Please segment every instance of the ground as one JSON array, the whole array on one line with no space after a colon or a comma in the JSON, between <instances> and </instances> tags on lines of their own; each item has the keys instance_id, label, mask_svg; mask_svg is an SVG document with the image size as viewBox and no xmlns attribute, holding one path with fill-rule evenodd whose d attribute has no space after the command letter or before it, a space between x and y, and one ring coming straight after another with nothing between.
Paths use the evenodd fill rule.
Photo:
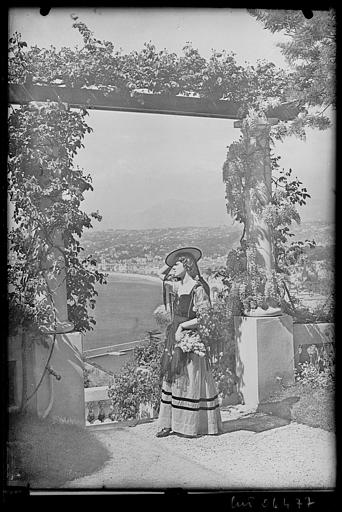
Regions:
<instances>
[{"instance_id":1,"label":"ground","mask_svg":"<svg viewBox=\"0 0 342 512\"><path fill-rule=\"evenodd\" d=\"M10 432L10 440L14 446L20 445L18 461L31 488L83 488L148 489L181 487L188 489L240 489L253 488L274 489L315 488L320 489L335 488L335 446L333 393L327 389L312 389L297 383L279 391L252 411L240 404L221 408L224 432L217 436L204 436L193 439L185 438L174 435L164 438L155 438L158 427L157 420L150 420L144 423L131 422L111 424L107 423L82 428L67 424L29 418L14 422Z\"/></svg>"},{"instance_id":2,"label":"ground","mask_svg":"<svg viewBox=\"0 0 342 512\"><path fill-rule=\"evenodd\" d=\"M228 411L222 411L225 433L218 436L204 436L194 439L183 438L174 435L164 438L155 438L158 426L156 421L131 427L114 428L110 426L91 427L96 435L110 451L112 456L103 468L91 475L68 482L65 488L135 488L142 489L179 487L191 489L298 488L333 488L335 484L335 437L334 433L258 412L245 413L237 408L235 417L232 408Z\"/></svg>"}]
</instances>

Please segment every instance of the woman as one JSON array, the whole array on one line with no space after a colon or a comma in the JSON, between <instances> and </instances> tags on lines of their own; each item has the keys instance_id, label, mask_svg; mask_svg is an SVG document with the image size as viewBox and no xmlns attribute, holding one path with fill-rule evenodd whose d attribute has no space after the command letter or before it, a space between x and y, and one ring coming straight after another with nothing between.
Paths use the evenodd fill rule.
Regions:
<instances>
[{"instance_id":1,"label":"woman","mask_svg":"<svg viewBox=\"0 0 342 512\"><path fill-rule=\"evenodd\" d=\"M156 437L165 437L173 432L192 437L203 434L218 434L221 430L221 420L217 390L211 373L209 359L193 353L185 353L178 347L174 345L181 340L183 332L187 330L196 330L198 321L197 315L201 308L210 305L210 294L209 287L200 274L197 263L202 254L199 249L190 247L178 249L170 253L166 258L166 266L160 271L163 275L164 303L171 313L172 323L167 329L164 352L161 359L161 371L163 379L162 394L158 422L159 430Z\"/></svg>"}]
</instances>

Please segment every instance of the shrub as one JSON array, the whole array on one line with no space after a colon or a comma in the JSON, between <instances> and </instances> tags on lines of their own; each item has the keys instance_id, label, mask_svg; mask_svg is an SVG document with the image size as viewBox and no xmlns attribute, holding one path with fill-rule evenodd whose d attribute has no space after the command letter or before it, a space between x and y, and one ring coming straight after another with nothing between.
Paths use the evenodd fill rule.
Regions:
<instances>
[{"instance_id":1,"label":"shrub","mask_svg":"<svg viewBox=\"0 0 342 512\"><path fill-rule=\"evenodd\" d=\"M213 377L220 395L224 398L233 392L236 379L235 376L235 353L234 330L234 323L233 310L231 297L226 296L222 296L209 307L202 310L199 315L199 330L202 340L208 346L212 370Z\"/></svg>"},{"instance_id":2,"label":"shrub","mask_svg":"<svg viewBox=\"0 0 342 512\"><path fill-rule=\"evenodd\" d=\"M84 388L86 388L90 387L90 369L86 368L83 369L84 384Z\"/></svg>"},{"instance_id":3,"label":"shrub","mask_svg":"<svg viewBox=\"0 0 342 512\"><path fill-rule=\"evenodd\" d=\"M296 372L296 381L309 386L315 389L318 388L333 388L335 379L335 355L333 350L328 351L326 347L323 347L320 351L314 344L308 348L310 360L303 363L299 363Z\"/></svg>"},{"instance_id":4,"label":"shrub","mask_svg":"<svg viewBox=\"0 0 342 512\"><path fill-rule=\"evenodd\" d=\"M312 362L305 362L303 363L299 363L300 369L296 377L298 381L305 385L309 385L313 388L325 388L333 385L333 376L330 369L325 369L321 372Z\"/></svg>"},{"instance_id":5,"label":"shrub","mask_svg":"<svg viewBox=\"0 0 342 512\"><path fill-rule=\"evenodd\" d=\"M229 351L233 345L232 318L225 299L221 298L211 305L210 307L202 308L198 315L198 328L202 341L209 349L212 359L219 357L220 353Z\"/></svg>"},{"instance_id":6,"label":"shrub","mask_svg":"<svg viewBox=\"0 0 342 512\"><path fill-rule=\"evenodd\" d=\"M212 374L219 394L223 399L233 393L236 381L235 372L235 363L232 364L231 358L227 355L223 355L219 360L218 364L212 366ZM234 367L234 370L231 369Z\"/></svg>"},{"instance_id":7,"label":"shrub","mask_svg":"<svg viewBox=\"0 0 342 512\"><path fill-rule=\"evenodd\" d=\"M137 418L139 413L139 408L141 403L151 403L154 408L158 411L161 392L160 361L163 349L163 344L155 341L152 337L147 345L139 347L134 351L133 359L126 363L119 374L114 376L114 382L109 388L108 395L112 402L113 412L109 415L112 420L122 421Z\"/></svg>"},{"instance_id":8,"label":"shrub","mask_svg":"<svg viewBox=\"0 0 342 512\"><path fill-rule=\"evenodd\" d=\"M167 326L171 323L171 315L169 311L165 308L164 304L163 304L159 306L154 310L153 315L155 319L158 326L164 330L165 330Z\"/></svg>"}]
</instances>

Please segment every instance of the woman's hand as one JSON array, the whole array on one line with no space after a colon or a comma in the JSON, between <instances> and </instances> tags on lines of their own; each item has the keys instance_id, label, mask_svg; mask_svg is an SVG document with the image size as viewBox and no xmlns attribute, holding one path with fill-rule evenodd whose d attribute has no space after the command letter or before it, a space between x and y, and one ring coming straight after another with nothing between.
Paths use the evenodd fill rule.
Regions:
<instances>
[{"instance_id":1,"label":"woman's hand","mask_svg":"<svg viewBox=\"0 0 342 512\"><path fill-rule=\"evenodd\" d=\"M182 325L179 325L175 333L175 340L176 342L180 342L181 340L183 329L181 326Z\"/></svg>"},{"instance_id":2,"label":"woman's hand","mask_svg":"<svg viewBox=\"0 0 342 512\"><path fill-rule=\"evenodd\" d=\"M167 265L165 265L158 270L158 274L161 279L164 279L167 274L169 274L170 270L170 267Z\"/></svg>"}]
</instances>

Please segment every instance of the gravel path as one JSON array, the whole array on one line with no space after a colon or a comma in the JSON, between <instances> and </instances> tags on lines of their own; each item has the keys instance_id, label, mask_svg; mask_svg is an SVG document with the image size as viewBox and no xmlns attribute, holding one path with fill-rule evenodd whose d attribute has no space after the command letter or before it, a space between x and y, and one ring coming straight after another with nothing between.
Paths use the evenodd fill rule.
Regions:
<instances>
[{"instance_id":1,"label":"gravel path","mask_svg":"<svg viewBox=\"0 0 342 512\"><path fill-rule=\"evenodd\" d=\"M174 435L164 438L156 438L157 422L141 424L134 427L106 428L94 430L95 435L109 448L113 455L103 468L94 474L74 480L63 487L76 488L138 488L142 489L179 487L196 489L297 488L335 488L335 437L334 433L257 413L234 418L223 414L225 433L219 436L205 436L193 439L184 438Z\"/></svg>"}]
</instances>

